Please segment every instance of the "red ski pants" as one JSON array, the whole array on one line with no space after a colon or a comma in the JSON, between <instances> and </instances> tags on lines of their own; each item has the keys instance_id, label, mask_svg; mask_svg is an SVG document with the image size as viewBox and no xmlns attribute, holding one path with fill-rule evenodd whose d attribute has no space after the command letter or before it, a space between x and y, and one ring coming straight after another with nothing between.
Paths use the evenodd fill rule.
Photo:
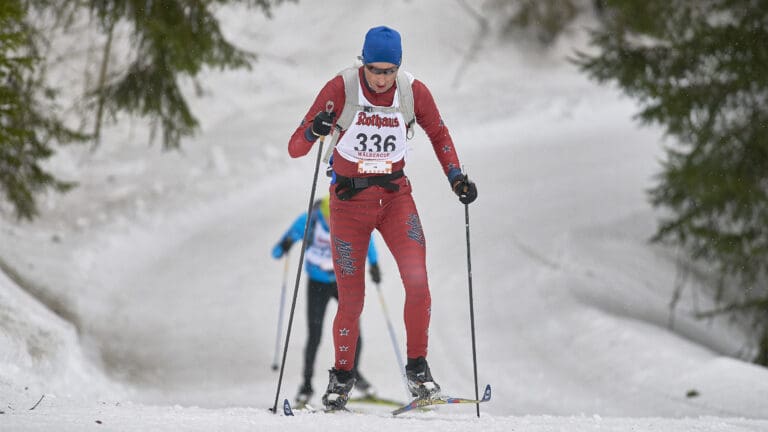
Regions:
<instances>
[{"instance_id":1,"label":"red ski pants","mask_svg":"<svg viewBox=\"0 0 768 432\"><path fill-rule=\"evenodd\" d=\"M406 176L393 181L401 187L398 191L390 191L376 185L363 190L347 201L338 200L334 192L336 185L330 186L330 221L334 266L338 288L338 306L333 325L336 369L352 370L359 331L359 317L363 309L365 292L366 258L371 233L374 229L378 230L396 261L405 290L404 319L407 338L407 358L414 358L427 355L431 300L427 279L425 241L417 210L411 194L411 186Z\"/></svg>"}]
</instances>

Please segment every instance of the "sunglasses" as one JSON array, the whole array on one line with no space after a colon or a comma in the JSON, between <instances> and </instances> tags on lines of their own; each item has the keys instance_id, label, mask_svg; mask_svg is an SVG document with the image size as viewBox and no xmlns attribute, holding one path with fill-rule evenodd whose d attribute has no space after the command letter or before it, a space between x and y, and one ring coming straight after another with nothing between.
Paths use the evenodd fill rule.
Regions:
<instances>
[{"instance_id":1,"label":"sunglasses","mask_svg":"<svg viewBox=\"0 0 768 432\"><path fill-rule=\"evenodd\" d=\"M391 75L397 73L398 69L398 67L397 66L389 68L377 68L371 65L365 65L366 69L370 72L375 75Z\"/></svg>"}]
</instances>

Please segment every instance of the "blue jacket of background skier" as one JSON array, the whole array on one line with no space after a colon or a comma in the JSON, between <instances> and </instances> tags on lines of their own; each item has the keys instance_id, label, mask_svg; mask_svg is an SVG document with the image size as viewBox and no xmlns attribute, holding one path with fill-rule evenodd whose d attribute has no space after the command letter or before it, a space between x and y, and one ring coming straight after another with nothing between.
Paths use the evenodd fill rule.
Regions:
<instances>
[{"instance_id":1,"label":"blue jacket of background skier","mask_svg":"<svg viewBox=\"0 0 768 432\"><path fill-rule=\"evenodd\" d=\"M308 244L305 253L305 269L310 279L320 282L327 283L335 282L336 278L334 274L329 225L321 209L321 200L313 206L309 228ZM307 217L307 213L302 213L283 235L278 243L272 250L272 256L277 259L283 256L285 252L293 243L303 240ZM378 259L372 235L369 244L367 259L371 265L377 264Z\"/></svg>"}]
</instances>

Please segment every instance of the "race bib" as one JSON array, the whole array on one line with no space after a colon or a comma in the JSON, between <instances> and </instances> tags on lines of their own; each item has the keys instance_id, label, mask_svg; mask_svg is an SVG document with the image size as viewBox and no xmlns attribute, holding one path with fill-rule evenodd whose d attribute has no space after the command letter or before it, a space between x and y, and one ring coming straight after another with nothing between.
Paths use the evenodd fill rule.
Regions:
<instances>
[{"instance_id":1,"label":"race bib","mask_svg":"<svg viewBox=\"0 0 768 432\"><path fill-rule=\"evenodd\" d=\"M392 172L391 165L404 159L407 150L406 139L406 127L403 115L398 109L399 101L399 97L396 92L392 107L385 107L389 111L380 111L373 107L369 109L359 109L354 116L352 123L336 145L336 149L343 158L358 165L358 173L377 173L384 174ZM361 106L369 107L373 106L366 100L360 88L358 95Z\"/></svg>"}]
</instances>

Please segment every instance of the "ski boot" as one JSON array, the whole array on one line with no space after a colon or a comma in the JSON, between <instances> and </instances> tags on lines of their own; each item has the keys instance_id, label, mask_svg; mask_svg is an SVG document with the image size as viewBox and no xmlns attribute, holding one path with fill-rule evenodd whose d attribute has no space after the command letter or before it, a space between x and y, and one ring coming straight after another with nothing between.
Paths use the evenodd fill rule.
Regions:
<instances>
[{"instance_id":1,"label":"ski boot","mask_svg":"<svg viewBox=\"0 0 768 432\"><path fill-rule=\"evenodd\" d=\"M299 391L295 399L295 406L298 410L306 407L314 392L310 382L306 381L301 387L300 385Z\"/></svg>"},{"instance_id":2,"label":"ski boot","mask_svg":"<svg viewBox=\"0 0 768 432\"><path fill-rule=\"evenodd\" d=\"M409 358L406 367L406 375L408 387L413 396L419 399L431 399L439 396L440 391L440 387L434 380L432 376L426 360L423 356L416 358Z\"/></svg>"},{"instance_id":3,"label":"ski boot","mask_svg":"<svg viewBox=\"0 0 768 432\"><path fill-rule=\"evenodd\" d=\"M338 370L333 368L329 370L329 383L326 392L322 397L322 401L327 411L344 410L349 397L350 392L354 386L356 380L353 371Z\"/></svg>"}]
</instances>

